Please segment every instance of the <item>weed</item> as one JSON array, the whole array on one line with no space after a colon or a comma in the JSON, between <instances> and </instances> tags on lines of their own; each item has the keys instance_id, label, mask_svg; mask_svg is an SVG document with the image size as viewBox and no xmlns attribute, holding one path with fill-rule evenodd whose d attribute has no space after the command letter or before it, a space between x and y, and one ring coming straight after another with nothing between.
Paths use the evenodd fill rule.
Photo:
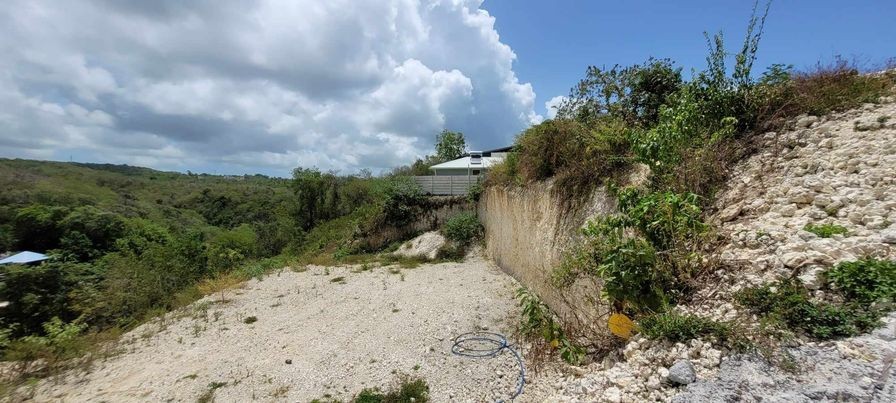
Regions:
<instances>
[{"instance_id":1,"label":"weed","mask_svg":"<svg viewBox=\"0 0 896 403\"><path fill-rule=\"evenodd\" d=\"M270 394L271 397L276 398L281 398L286 397L290 389L290 385L283 385L273 390Z\"/></svg>"},{"instance_id":2,"label":"weed","mask_svg":"<svg viewBox=\"0 0 896 403\"><path fill-rule=\"evenodd\" d=\"M896 301L896 262L892 261L872 259L866 259L853 262L843 262L826 272L826 276L847 299L856 302L867 305L880 301Z\"/></svg>"},{"instance_id":3,"label":"weed","mask_svg":"<svg viewBox=\"0 0 896 403\"><path fill-rule=\"evenodd\" d=\"M251 324L257 322L258 320L259 319L255 316L247 316L243 321L243 323L247 324Z\"/></svg>"},{"instance_id":4,"label":"weed","mask_svg":"<svg viewBox=\"0 0 896 403\"><path fill-rule=\"evenodd\" d=\"M736 295L737 301L755 314L767 317L785 327L802 332L815 339L824 340L853 336L877 327L880 313L863 305L850 303L838 304L812 301L806 288L793 279L784 279L774 286L770 284L743 290Z\"/></svg>"},{"instance_id":5,"label":"weed","mask_svg":"<svg viewBox=\"0 0 896 403\"><path fill-rule=\"evenodd\" d=\"M835 235L845 235L849 232L845 227L835 224L827 223L829 224L821 224L817 225L809 223L811 224L806 224L803 229L808 232L812 233L822 238L830 238Z\"/></svg>"},{"instance_id":6,"label":"weed","mask_svg":"<svg viewBox=\"0 0 896 403\"><path fill-rule=\"evenodd\" d=\"M734 329L734 324L719 322L689 314L681 314L673 312L656 314L645 317L639 321L641 331L647 338L666 340L673 342L684 342L694 339L708 337L714 338L719 342L733 348L744 349L750 344L746 338Z\"/></svg>"},{"instance_id":7,"label":"weed","mask_svg":"<svg viewBox=\"0 0 896 403\"><path fill-rule=\"evenodd\" d=\"M522 310L520 326L520 333L524 336L534 340L544 348L550 346L551 350L557 350L563 360L571 364L576 365L583 361L585 354L584 349L571 341L562 327L555 319L552 311L534 294L521 287L517 292L517 297Z\"/></svg>"},{"instance_id":8,"label":"weed","mask_svg":"<svg viewBox=\"0 0 896 403\"><path fill-rule=\"evenodd\" d=\"M213 382L208 385L208 389L201 395L197 399L197 403L211 403L214 399L214 394L216 390L223 387L227 385L227 382Z\"/></svg>"}]
</instances>

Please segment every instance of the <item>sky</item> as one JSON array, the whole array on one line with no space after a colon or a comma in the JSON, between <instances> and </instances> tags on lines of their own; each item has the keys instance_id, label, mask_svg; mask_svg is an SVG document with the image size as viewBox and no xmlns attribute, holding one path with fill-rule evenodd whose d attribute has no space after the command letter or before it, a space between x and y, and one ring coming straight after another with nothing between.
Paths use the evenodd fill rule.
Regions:
<instances>
[{"instance_id":1,"label":"sky","mask_svg":"<svg viewBox=\"0 0 896 403\"><path fill-rule=\"evenodd\" d=\"M129 164L168 170L231 174L258 173L285 177L297 166L351 173L366 168L379 173L432 152L435 135L444 128L464 132L472 150L507 146L520 131L553 115L554 106L590 65L638 64L651 56L671 58L687 71L704 67L706 48L703 32L723 31L732 51L740 45L752 5L750 0L681 1L377 0L263 0L252 2L236 0L155 1L91 0L76 2L41 0L9 0L0 5L0 139L0 157ZM896 55L896 1L785 1L773 3L756 64L760 70L771 63L787 63L801 69L840 55L875 63Z\"/></svg>"}]
</instances>

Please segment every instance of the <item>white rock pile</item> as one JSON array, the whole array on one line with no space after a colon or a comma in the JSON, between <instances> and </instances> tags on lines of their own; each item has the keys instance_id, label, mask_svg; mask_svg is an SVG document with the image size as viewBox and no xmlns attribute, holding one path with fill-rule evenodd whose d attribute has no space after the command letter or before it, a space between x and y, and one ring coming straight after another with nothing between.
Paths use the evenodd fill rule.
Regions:
<instances>
[{"instance_id":1,"label":"white rock pile","mask_svg":"<svg viewBox=\"0 0 896 403\"><path fill-rule=\"evenodd\" d=\"M439 251L446 242L446 238L436 231L431 231L422 234L402 244L393 254L408 257L422 257L430 259L435 259Z\"/></svg>"},{"instance_id":2,"label":"white rock pile","mask_svg":"<svg viewBox=\"0 0 896 403\"><path fill-rule=\"evenodd\" d=\"M713 377L722 360L725 351L716 348L710 343L699 340L693 340L687 344L653 341L636 335L626 345L622 352L622 357L615 358L609 357L602 362L579 368L549 384L555 390L543 402L622 402L667 401L679 391L678 387L696 380Z\"/></svg>"}]
</instances>

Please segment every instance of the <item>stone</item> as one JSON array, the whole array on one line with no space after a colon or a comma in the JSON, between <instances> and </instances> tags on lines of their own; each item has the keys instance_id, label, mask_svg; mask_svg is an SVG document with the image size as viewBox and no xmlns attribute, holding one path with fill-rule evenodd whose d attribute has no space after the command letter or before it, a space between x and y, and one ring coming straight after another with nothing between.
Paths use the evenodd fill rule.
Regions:
<instances>
[{"instance_id":1,"label":"stone","mask_svg":"<svg viewBox=\"0 0 896 403\"><path fill-rule=\"evenodd\" d=\"M788 252L781 256L781 260L785 267L790 268L795 268L801 266L806 259L806 254L799 252Z\"/></svg>"},{"instance_id":2,"label":"stone","mask_svg":"<svg viewBox=\"0 0 896 403\"><path fill-rule=\"evenodd\" d=\"M727 222L732 220L737 217L741 213L742 207L740 204L735 204L726 208L720 212L718 218L723 222Z\"/></svg>"},{"instance_id":3,"label":"stone","mask_svg":"<svg viewBox=\"0 0 896 403\"><path fill-rule=\"evenodd\" d=\"M885 243L886 244L896 244L896 229L888 229L881 232L881 242Z\"/></svg>"},{"instance_id":4,"label":"stone","mask_svg":"<svg viewBox=\"0 0 896 403\"><path fill-rule=\"evenodd\" d=\"M789 204L782 206L778 211L781 216L786 217L791 217L795 214L797 210L797 206L794 204Z\"/></svg>"},{"instance_id":5,"label":"stone","mask_svg":"<svg viewBox=\"0 0 896 403\"><path fill-rule=\"evenodd\" d=\"M608 402L616 403L621 402L622 398L622 392L619 388L615 387L611 387L604 390L603 395L603 401Z\"/></svg>"},{"instance_id":6,"label":"stone","mask_svg":"<svg viewBox=\"0 0 896 403\"><path fill-rule=\"evenodd\" d=\"M823 277L824 269L818 267L814 267L809 269L803 274L798 277L801 282L805 285L807 289L812 290L818 290L824 285L824 281Z\"/></svg>"},{"instance_id":7,"label":"stone","mask_svg":"<svg viewBox=\"0 0 896 403\"><path fill-rule=\"evenodd\" d=\"M692 383L696 380L696 374L695 369L690 360L682 359L675 362L669 369L668 380L676 384L685 385Z\"/></svg>"},{"instance_id":8,"label":"stone","mask_svg":"<svg viewBox=\"0 0 896 403\"><path fill-rule=\"evenodd\" d=\"M817 122L818 118L814 116L803 116L798 119L796 123L796 126L802 128L809 128L812 124Z\"/></svg>"},{"instance_id":9,"label":"stone","mask_svg":"<svg viewBox=\"0 0 896 403\"><path fill-rule=\"evenodd\" d=\"M446 238L436 231L429 231L403 244L393 253L396 255L411 257L424 257L430 259L435 259L440 249L447 242Z\"/></svg>"}]
</instances>

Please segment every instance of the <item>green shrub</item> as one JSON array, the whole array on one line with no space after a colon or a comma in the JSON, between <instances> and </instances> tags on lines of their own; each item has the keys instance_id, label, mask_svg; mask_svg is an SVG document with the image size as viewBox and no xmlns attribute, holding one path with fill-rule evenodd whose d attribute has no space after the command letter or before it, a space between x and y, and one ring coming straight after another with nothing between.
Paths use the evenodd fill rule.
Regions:
<instances>
[{"instance_id":1,"label":"green shrub","mask_svg":"<svg viewBox=\"0 0 896 403\"><path fill-rule=\"evenodd\" d=\"M12 361L29 361L42 360L51 367L65 360L80 356L89 346L81 336L87 326L77 322L66 323L55 317L43 324L44 336L27 336L8 343L5 353L5 359Z\"/></svg>"},{"instance_id":2,"label":"green shrub","mask_svg":"<svg viewBox=\"0 0 896 403\"><path fill-rule=\"evenodd\" d=\"M497 186L518 185L522 184L522 179L519 172L519 153L512 151L507 154L504 160L497 164L491 166L487 172L484 183L483 181L484 186Z\"/></svg>"},{"instance_id":3,"label":"green shrub","mask_svg":"<svg viewBox=\"0 0 896 403\"><path fill-rule=\"evenodd\" d=\"M467 245L460 244L453 242L448 242L440 248L437 252L436 258L439 260L460 261L465 257L467 250Z\"/></svg>"},{"instance_id":4,"label":"green shrub","mask_svg":"<svg viewBox=\"0 0 896 403\"><path fill-rule=\"evenodd\" d=\"M839 57L832 63L827 65L817 64L814 69L795 74L789 89L792 93L793 103L791 114L806 113L813 115L820 116L833 111L840 111L858 107L865 103L877 103L879 97L889 94L893 85L896 84L896 73L889 71L883 74L861 74L860 70L855 64Z\"/></svg>"},{"instance_id":5,"label":"green shrub","mask_svg":"<svg viewBox=\"0 0 896 403\"><path fill-rule=\"evenodd\" d=\"M459 244L464 245L468 244L479 237L482 232L482 226L476 214L472 212L464 212L451 217L445 221L441 229L442 234L448 239Z\"/></svg>"},{"instance_id":6,"label":"green shrub","mask_svg":"<svg viewBox=\"0 0 896 403\"><path fill-rule=\"evenodd\" d=\"M647 316L639 321L640 332L650 339L666 340L672 342L686 342L693 339L712 337L718 341L731 347L745 347L747 343L744 337L735 331L732 324L720 322L693 315L670 312Z\"/></svg>"},{"instance_id":7,"label":"green shrub","mask_svg":"<svg viewBox=\"0 0 896 403\"><path fill-rule=\"evenodd\" d=\"M696 195L681 195L669 192L643 194L630 188L619 192L619 215L606 217L588 223L583 230L583 242L566 257L561 265L553 274L554 285L561 287L570 286L577 277L584 275L595 276L602 280L602 294L610 303L638 311L654 311L661 310L680 293L692 275L693 268L699 264L699 246L707 227L700 219L701 211L696 203Z\"/></svg>"},{"instance_id":8,"label":"green shrub","mask_svg":"<svg viewBox=\"0 0 896 403\"><path fill-rule=\"evenodd\" d=\"M847 299L864 304L869 304L879 301L896 301L896 262L886 260L866 259L853 262L843 262L826 272L826 276Z\"/></svg>"},{"instance_id":9,"label":"green shrub","mask_svg":"<svg viewBox=\"0 0 896 403\"><path fill-rule=\"evenodd\" d=\"M859 304L837 304L812 301L806 288L794 280L786 279L774 285L768 284L743 290L736 295L737 301L754 313L768 318L790 329L802 332L815 339L824 340L853 336L874 328L879 324L880 312Z\"/></svg>"},{"instance_id":10,"label":"green shrub","mask_svg":"<svg viewBox=\"0 0 896 403\"><path fill-rule=\"evenodd\" d=\"M577 121L569 120L549 120L529 128L518 137L515 146L518 153L516 166L522 182L534 182L556 177L560 188L568 192L590 189L604 178L611 177L629 164L628 130L621 120L607 118L601 120L589 129Z\"/></svg>"},{"instance_id":11,"label":"green shrub","mask_svg":"<svg viewBox=\"0 0 896 403\"><path fill-rule=\"evenodd\" d=\"M834 224L824 224L816 225L811 223L806 225L803 229L816 235L822 238L829 238L835 235L844 235L848 233L847 229L842 226Z\"/></svg>"},{"instance_id":12,"label":"green shrub","mask_svg":"<svg viewBox=\"0 0 896 403\"><path fill-rule=\"evenodd\" d=\"M55 317L65 321L72 321L79 315L80 305L76 297L79 290L96 286L100 279L100 270L88 264L50 262L35 266L10 265L4 266L3 279L0 283L0 301L7 301L11 303L3 309L3 320L5 325L13 329L12 337L19 337L32 334L43 335L47 324Z\"/></svg>"},{"instance_id":13,"label":"green shrub","mask_svg":"<svg viewBox=\"0 0 896 403\"><path fill-rule=\"evenodd\" d=\"M570 364L577 365L584 359L585 353L584 349L570 340L560 323L555 320L553 312L534 294L523 288L517 290L517 298L522 309L520 327L520 333L524 336L536 340L543 348L548 345L552 349L558 351L562 359Z\"/></svg>"},{"instance_id":14,"label":"green shrub","mask_svg":"<svg viewBox=\"0 0 896 403\"><path fill-rule=\"evenodd\" d=\"M421 188L412 179L405 177L397 177L390 180L384 185L384 203L382 213L386 223L395 226L401 226L412 222L419 212L419 208L424 202L426 197Z\"/></svg>"},{"instance_id":15,"label":"green shrub","mask_svg":"<svg viewBox=\"0 0 896 403\"><path fill-rule=\"evenodd\" d=\"M592 66L587 67L586 77L578 83L558 110L558 117L568 119L575 119L587 125L608 115L619 118L632 125L649 126L655 123L661 106L666 103L669 96L677 91L682 82L681 68L675 68L672 61L665 59L650 59L645 64L626 67L617 65L608 70Z\"/></svg>"},{"instance_id":16,"label":"green shrub","mask_svg":"<svg viewBox=\"0 0 896 403\"><path fill-rule=\"evenodd\" d=\"M482 181L478 181L471 185L468 189L466 197L469 202L474 203L478 202L480 198L483 191Z\"/></svg>"}]
</instances>

